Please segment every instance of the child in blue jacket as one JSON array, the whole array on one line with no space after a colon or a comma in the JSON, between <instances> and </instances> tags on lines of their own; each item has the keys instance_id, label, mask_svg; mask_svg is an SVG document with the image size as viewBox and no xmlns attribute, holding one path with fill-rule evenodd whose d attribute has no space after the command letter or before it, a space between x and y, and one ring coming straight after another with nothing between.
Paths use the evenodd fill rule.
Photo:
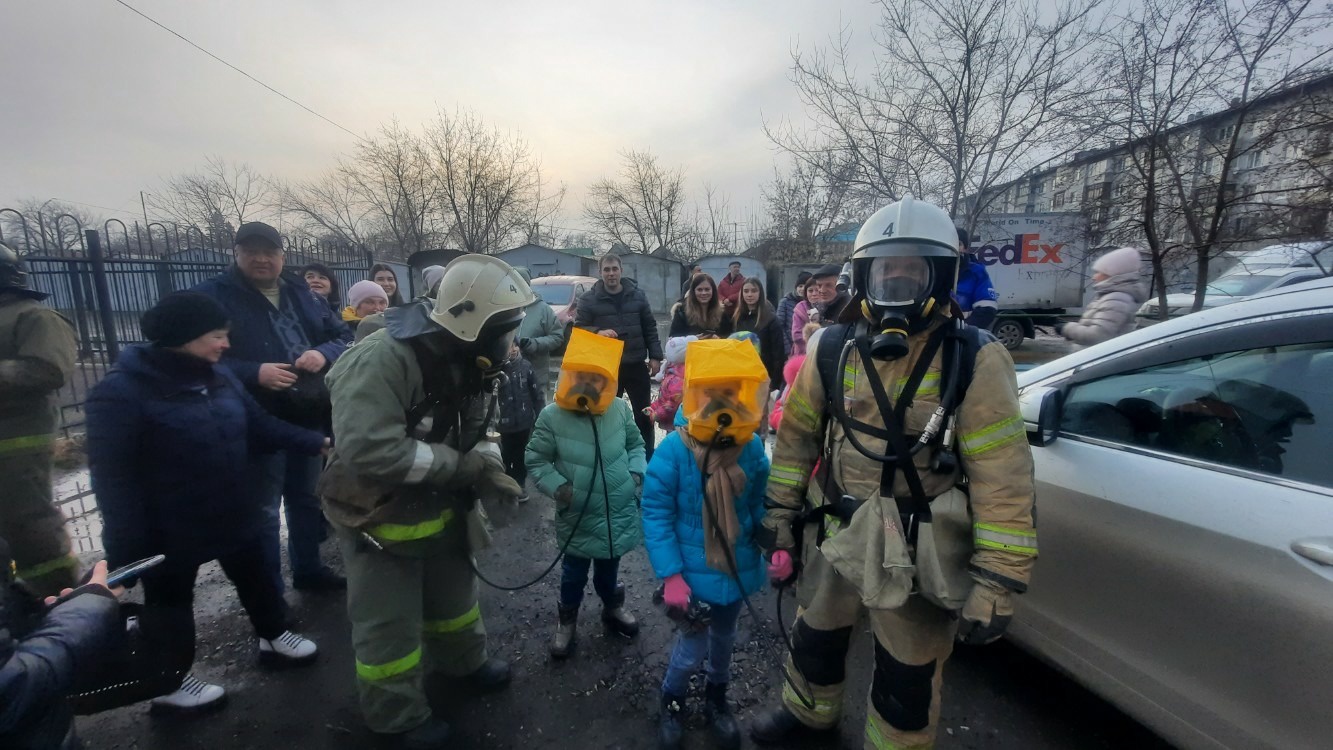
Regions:
<instances>
[{"instance_id":1,"label":"child in blue jacket","mask_svg":"<svg viewBox=\"0 0 1333 750\"><path fill-rule=\"evenodd\" d=\"M660 748L678 748L682 736L681 712L690 677L708 657L704 711L720 747L739 748L740 732L727 704L726 695L737 620L743 603L742 596L759 591L767 576L760 550L752 537L764 517L764 495L770 467L762 441L752 439L742 445L712 449L689 435L683 407L674 420L676 428L658 447L647 467L642 504L644 537L652 568L665 582L664 600L669 609L686 610L691 599L709 605L711 617L706 629L679 629L662 686L662 712L659 736ZM714 475L744 476L743 489L733 493L734 520L705 514L705 480L699 466L704 455ZM716 567L707 559L705 531L716 529L719 523L735 529L730 559Z\"/></svg>"}]
</instances>

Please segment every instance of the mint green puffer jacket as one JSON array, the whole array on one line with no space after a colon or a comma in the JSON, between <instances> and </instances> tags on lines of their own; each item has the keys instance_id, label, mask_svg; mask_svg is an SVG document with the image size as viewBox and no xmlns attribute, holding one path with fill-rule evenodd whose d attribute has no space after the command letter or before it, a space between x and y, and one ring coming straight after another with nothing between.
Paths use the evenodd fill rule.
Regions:
<instances>
[{"instance_id":1,"label":"mint green puffer jacket","mask_svg":"<svg viewBox=\"0 0 1333 750\"><path fill-rule=\"evenodd\" d=\"M566 508L556 508L558 542L562 547L573 534L567 553L586 558L603 559L622 556L639 545L642 539L638 492L634 474L641 483L646 467L644 443L635 423L631 407L622 399L616 398L604 415L594 416L600 446L603 471L594 471L596 454L590 417L550 404L539 415L526 451L525 463L536 484L547 495L554 496L558 488L569 481L573 486L573 502Z\"/></svg>"}]
</instances>

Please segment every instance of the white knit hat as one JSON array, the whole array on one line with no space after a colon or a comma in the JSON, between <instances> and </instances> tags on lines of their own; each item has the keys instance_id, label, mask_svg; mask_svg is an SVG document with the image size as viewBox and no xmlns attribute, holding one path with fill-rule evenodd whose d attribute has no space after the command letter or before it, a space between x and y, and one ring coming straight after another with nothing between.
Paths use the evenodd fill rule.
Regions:
<instances>
[{"instance_id":1,"label":"white knit hat","mask_svg":"<svg viewBox=\"0 0 1333 750\"><path fill-rule=\"evenodd\" d=\"M665 358L669 363L680 364L685 361L685 356L688 343L699 340L697 336L691 335L687 336L669 338L665 347Z\"/></svg>"},{"instance_id":2,"label":"white knit hat","mask_svg":"<svg viewBox=\"0 0 1333 750\"><path fill-rule=\"evenodd\" d=\"M351 286L347 294L348 304L354 309L360 305L365 300L378 297L388 302L388 298L383 288L377 282L366 280L362 280Z\"/></svg>"},{"instance_id":3,"label":"white knit hat","mask_svg":"<svg viewBox=\"0 0 1333 750\"><path fill-rule=\"evenodd\" d=\"M444 276L445 268L439 265L433 265L423 268L421 272L425 285L426 291L432 290Z\"/></svg>"},{"instance_id":4,"label":"white knit hat","mask_svg":"<svg viewBox=\"0 0 1333 750\"><path fill-rule=\"evenodd\" d=\"M1108 276L1118 276L1124 274L1139 273L1141 265L1141 256L1138 248L1124 247L1105 253L1093 263L1093 271L1102 273Z\"/></svg>"}]
</instances>

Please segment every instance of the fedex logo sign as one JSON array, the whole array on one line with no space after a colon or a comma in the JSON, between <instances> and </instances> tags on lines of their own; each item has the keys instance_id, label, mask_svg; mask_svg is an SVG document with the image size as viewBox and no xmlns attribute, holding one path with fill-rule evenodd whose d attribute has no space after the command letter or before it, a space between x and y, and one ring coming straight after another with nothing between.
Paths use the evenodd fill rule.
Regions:
<instances>
[{"instance_id":1,"label":"fedex logo sign","mask_svg":"<svg viewBox=\"0 0 1333 750\"><path fill-rule=\"evenodd\" d=\"M977 249L976 254L978 261L987 266L995 265L1034 264L1052 263L1063 264L1061 253L1065 243L1041 244L1039 234L1017 234L1012 243L999 246L992 244L984 245Z\"/></svg>"}]
</instances>

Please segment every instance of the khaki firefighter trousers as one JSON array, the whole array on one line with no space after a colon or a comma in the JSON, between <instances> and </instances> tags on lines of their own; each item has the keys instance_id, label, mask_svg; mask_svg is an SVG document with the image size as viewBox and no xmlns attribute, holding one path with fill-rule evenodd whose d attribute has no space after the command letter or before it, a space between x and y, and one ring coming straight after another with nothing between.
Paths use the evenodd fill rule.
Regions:
<instances>
[{"instance_id":1,"label":"khaki firefighter trousers","mask_svg":"<svg viewBox=\"0 0 1333 750\"><path fill-rule=\"evenodd\" d=\"M52 496L52 455L49 446L39 450L5 452L0 448L0 473L5 485L0 502L0 536L8 542L16 567L16 574L39 596L58 595L62 589L73 587L79 578L79 562L71 553L71 545L61 512L54 506Z\"/></svg>"},{"instance_id":2,"label":"khaki firefighter trousers","mask_svg":"<svg viewBox=\"0 0 1333 750\"><path fill-rule=\"evenodd\" d=\"M915 750L933 747L938 724L943 665L951 653L957 626L948 613L913 594L902 607L892 610L865 610L858 591L834 570L818 550L808 553L798 595L802 607L792 628L793 656L788 657L786 668L796 688L784 683L783 704L806 725L818 729L836 726L843 709L846 658L852 633L863 611L867 613L874 637L874 673L869 695L864 744L865 750Z\"/></svg>"},{"instance_id":3,"label":"khaki firefighter trousers","mask_svg":"<svg viewBox=\"0 0 1333 750\"><path fill-rule=\"evenodd\" d=\"M412 730L430 718L431 712L422 684L428 672L460 677L476 671L487 661L486 634L479 609L477 583L469 563L465 524L453 519L436 535L412 542L411 554L376 548L357 531L333 524L345 563L348 581L347 604L351 624L359 701L369 729L379 733L399 733Z\"/></svg>"}]
</instances>

